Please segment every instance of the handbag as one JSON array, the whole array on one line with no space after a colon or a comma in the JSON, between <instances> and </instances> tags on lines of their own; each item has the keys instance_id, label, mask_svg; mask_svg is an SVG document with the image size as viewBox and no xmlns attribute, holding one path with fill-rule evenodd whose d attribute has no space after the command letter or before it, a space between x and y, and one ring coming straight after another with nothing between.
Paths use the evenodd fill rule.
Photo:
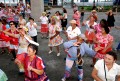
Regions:
<instances>
[{"instance_id":1,"label":"handbag","mask_svg":"<svg viewBox=\"0 0 120 81\"><path fill-rule=\"evenodd\" d=\"M105 60L104 62L104 69L105 77L106 81L107 81L106 73L105 64Z\"/></svg>"}]
</instances>

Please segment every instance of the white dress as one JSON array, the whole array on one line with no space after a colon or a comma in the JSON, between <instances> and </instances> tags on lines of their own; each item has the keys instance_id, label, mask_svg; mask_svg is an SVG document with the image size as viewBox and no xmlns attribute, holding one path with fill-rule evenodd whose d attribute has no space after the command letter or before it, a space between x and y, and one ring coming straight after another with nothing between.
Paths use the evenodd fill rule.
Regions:
<instances>
[{"instance_id":1,"label":"white dress","mask_svg":"<svg viewBox=\"0 0 120 81\"><path fill-rule=\"evenodd\" d=\"M21 37L19 37L19 43L18 50L17 54L26 53L27 53L27 48L29 44L29 43L26 38L21 39L23 38Z\"/></svg>"}]
</instances>

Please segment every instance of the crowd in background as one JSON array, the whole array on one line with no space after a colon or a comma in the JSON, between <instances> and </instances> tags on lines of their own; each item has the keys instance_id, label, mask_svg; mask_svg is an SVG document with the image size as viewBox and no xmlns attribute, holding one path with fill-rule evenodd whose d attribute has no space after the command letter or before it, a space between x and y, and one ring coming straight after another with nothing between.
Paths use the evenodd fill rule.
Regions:
<instances>
[{"instance_id":1,"label":"crowd in background","mask_svg":"<svg viewBox=\"0 0 120 81\"><path fill-rule=\"evenodd\" d=\"M53 47L56 47L57 52L56 55L59 56L61 55L59 47L62 43L64 46L64 50L67 55L65 59L65 71L63 76L62 81L65 81L70 77L71 69L75 62L77 68L78 74L78 79L79 81L83 81L84 72L83 69L83 65L84 61L82 58L85 54L89 55L93 60L93 63L91 63L91 67L94 67L92 72L92 76L95 81L115 81L116 76L118 76L117 80L120 81L120 66L116 63L117 57L116 53L112 50L114 38L110 33L110 32L115 25L114 26L115 20L114 15L118 14L117 13L117 8L115 13L110 10L109 11L105 13L107 17L107 19L101 19L99 23L98 21L99 17L98 19L97 11L93 9L87 18L88 19L84 19L85 11L83 6L79 12L78 8L74 7L73 10L72 20L68 21L68 14L69 14L65 8L62 8L62 14L58 11L51 15L50 12L44 11L39 19L41 29L40 27L41 38L44 39L48 39L48 44L49 50L48 54L51 54L53 51ZM43 62L42 58L36 55L37 53L39 44L37 42L37 36L39 36L37 32L37 28L38 26L34 19L31 15L31 10L30 5L24 6L25 5L21 3L14 7L10 6L0 7L0 42L1 54L5 53L7 48L8 54L12 54L13 58L10 59L15 62L19 68L19 75L24 74L25 76L25 81L50 81L46 74L44 70L45 66ZM84 33L81 32L81 27L82 27L85 25L86 29ZM65 42L64 40L60 33L64 34L66 38ZM4 76L4 81L6 81L8 77ZM120 48L120 43L116 49L119 50ZM69 22L70 26L66 27ZM115 28L119 29L119 26ZM1 73L3 73L2 70Z\"/></svg>"}]
</instances>

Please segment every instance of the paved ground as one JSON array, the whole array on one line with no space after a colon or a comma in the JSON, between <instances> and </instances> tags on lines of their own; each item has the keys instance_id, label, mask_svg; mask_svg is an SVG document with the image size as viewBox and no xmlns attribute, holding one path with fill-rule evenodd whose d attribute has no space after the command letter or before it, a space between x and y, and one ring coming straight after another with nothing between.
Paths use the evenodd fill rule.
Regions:
<instances>
[{"instance_id":1,"label":"paved ground","mask_svg":"<svg viewBox=\"0 0 120 81\"><path fill-rule=\"evenodd\" d=\"M48 39L41 39L41 36L39 32L38 35L38 39L39 45L40 43L38 55L43 58L44 61L46 65L46 72L51 81L61 81L62 76L63 78L65 63L64 58L66 55L63 50L63 46L61 44L60 48L61 52L61 56L57 57L56 55L56 51L54 48L54 52L52 54L48 55L48 53L49 49L47 45L48 41ZM6 53L4 54L0 54L0 67L7 75L9 80L7 81L24 81L24 77L23 76L19 76L18 73L18 69L16 65L15 66L14 62L10 61L11 57L11 55L9 55ZM92 61L91 57L89 57L85 55L84 57L83 57L85 61L84 66L84 81L93 81L93 79L91 77L91 72L93 68L90 67L90 65L92 62ZM113 28L111 32L111 33L114 37L114 39L115 39L113 48L115 48L120 40L120 35L119 35L120 30L118 30L114 28ZM72 76L69 80L66 81L77 81L77 73L75 65L74 66L72 69L71 77ZM116 20L115 24L118 26L120 26L120 13L119 13L115 16ZM67 9L68 11L68 20L72 19L72 9ZM100 12L99 14L98 12L99 20L103 18L106 18L106 15L104 13ZM51 11L52 15L55 11L59 10L60 11L62 10L58 8L56 9L52 9ZM118 61L117 61L120 65L120 52L116 52L118 53ZM86 12L85 15L85 19L87 16L90 12ZM81 31L84 32L85 28L83 27L82 26ZM64 34L62 34L61 32L61 36L62 36L64 40L65 38Z\"/></svg>"}]
</instances>

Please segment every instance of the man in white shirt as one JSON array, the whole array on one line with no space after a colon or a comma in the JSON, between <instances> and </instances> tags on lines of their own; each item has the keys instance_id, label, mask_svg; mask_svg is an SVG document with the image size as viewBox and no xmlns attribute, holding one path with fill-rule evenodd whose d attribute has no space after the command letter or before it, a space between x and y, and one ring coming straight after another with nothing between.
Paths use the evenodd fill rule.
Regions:
<instances>
[{"instance_id":1,"label":"man in white shirt","mask_svg":"<svg viewBox=\"0 0 120 81\"><path fill-rule=\"evenodd\" d=\"M25 25L28 27L28 33L32 38L36 43L37 41L37 32L36 27L37 29L37 24L35 23L33 18L29 18L29 22Z\"/></svg>"},{"instance_id":2,"label":"man in white shirt","mask_svg":"<svg viewBox=\"0 0 120 81\"><path fill-rule=\"evenodd\" d=\"M71 20L70 23L72 25L68 27L66 31L66 36L68 40L75 40L77 37L78 36L82 33L81 32L79 28L78 28L76 24L77 24L76 21L77 20Z\"/></svg>"}]
</instances>

